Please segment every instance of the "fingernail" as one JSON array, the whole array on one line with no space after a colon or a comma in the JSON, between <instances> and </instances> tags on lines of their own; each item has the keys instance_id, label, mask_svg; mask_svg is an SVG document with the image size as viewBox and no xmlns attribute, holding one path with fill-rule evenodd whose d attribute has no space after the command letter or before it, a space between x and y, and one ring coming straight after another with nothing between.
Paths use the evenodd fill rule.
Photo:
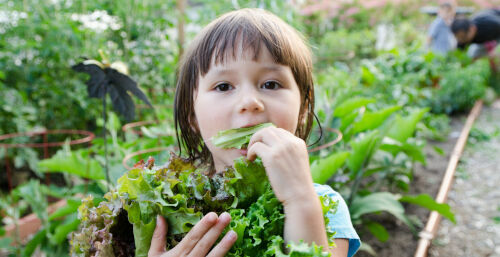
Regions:
<instances>
[{"instance_id":1,"label":"fingernail","mask_svg":"<svg viewBox=\"0 0 500 257\"><path fill-rule=\"evenodd\" d=\"M227 232L226 236L228 240L232 241L236 239L237 237L237 233L232 230L228 231L230 232Z\"/></svg>"},{"instance_id":2,"label":"fingernail","mask_svg":"<svg viewBox=\"0 0 500 257\"><path fill-rule=\"evenodd\" d=\"M209 222L213 222L217 219L217 215L213 212L211 212L207 214L206 217L207 221Z\"/></svg>"},{"instance_id":3,"label":"fingernail","mask_svg":"<svg viewBox=\"0 0 500 257\"><path fill-rule=\"evenodd\" d=\"M219 216L219 219L223 219L222 220L226 219L230 219L230 217L229 213L225 212L223 213Z\"/></svg>"}]
</instances>

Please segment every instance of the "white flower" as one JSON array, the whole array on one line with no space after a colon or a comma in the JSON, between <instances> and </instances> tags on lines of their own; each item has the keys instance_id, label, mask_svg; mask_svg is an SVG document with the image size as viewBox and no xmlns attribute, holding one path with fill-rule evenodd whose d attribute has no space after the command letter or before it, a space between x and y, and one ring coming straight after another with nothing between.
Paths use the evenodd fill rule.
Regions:
<instances>
[{"instance_id":1,"label":"white flower","mask_svg":"<svg viewBox=\"0 0 500 257\"><path fill-rule=\"evenodd\" d=\"M81 22L83 27L93 30L99 33L103 32L109 28L113 30L119 30L122 26L122 25L117 17L108 15L106 11L102 10L97 10L89 14L77 14L75 13L70 16L72 20Z\"/></svg>"}]
</instances>

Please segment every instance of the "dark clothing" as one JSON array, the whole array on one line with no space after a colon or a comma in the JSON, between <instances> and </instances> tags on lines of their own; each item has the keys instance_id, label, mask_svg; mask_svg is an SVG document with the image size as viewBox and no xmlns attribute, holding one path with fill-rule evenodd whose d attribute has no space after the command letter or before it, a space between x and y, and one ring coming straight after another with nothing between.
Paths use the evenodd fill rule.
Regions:
<instances>
[{"instance_id":1,"label":"dark clothing","mask_svg":"<svg viewBox=\"0 0 500 257\"><path fill-rule=\"evenodd\" d=\"M481 44L486 42L500 39L500 10L487 10L478 14L472 18L472 23L476 26L477 30L476 34L473 39L471 43Z\"/></svg>"}]
</instances>

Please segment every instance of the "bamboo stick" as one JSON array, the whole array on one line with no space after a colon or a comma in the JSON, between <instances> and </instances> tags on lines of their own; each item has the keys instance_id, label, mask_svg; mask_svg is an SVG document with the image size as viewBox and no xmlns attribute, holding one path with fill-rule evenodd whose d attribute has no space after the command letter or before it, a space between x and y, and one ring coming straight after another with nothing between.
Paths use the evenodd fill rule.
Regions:
<instances>
[{"instance_id":1,"label":"bamboo stick","mask_svg":"<svg viewBox=\"0 0 500 257\"><path fill-rule=\"evenodd\" d=\"M457 166L466 144L469 133L475 120L479 114L482 108L483 102L482 100L477 100L468 116L465 124L462 130L458 140L454 148L451 156L442 182L436 198L436 202L441 203L445 203L447 200L448 193L451 187ZM436 211L432 211L425 227L419 234L420 239L414 257L426 257L429 246L437 231L441 217Z\"/></svg>"}]
</instances>

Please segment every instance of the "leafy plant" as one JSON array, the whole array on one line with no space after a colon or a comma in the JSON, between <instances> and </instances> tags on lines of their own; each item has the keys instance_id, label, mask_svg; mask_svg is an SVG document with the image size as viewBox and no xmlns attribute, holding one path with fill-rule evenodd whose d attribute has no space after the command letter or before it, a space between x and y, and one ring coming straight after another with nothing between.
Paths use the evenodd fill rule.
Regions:
<instances>
[{"instance_id":1,"label":"leafy plant","mask_svg":"<svg viewBox=\"0 0 500 257\"><path fill-rule=\"evenodd\" d=\"M445 73L440 81L440 86L435 93L432 98L428 100L433 112L440 113L445 113L449 114L469 110L473 105L476 100L484 96L488 84L489 72L489 66L485 60L479 60L474 63L462 69L460 72L452 71Z\"/></svg>"},{"instance_id":2,"label":"leafy plant","mask_svg":"<svg viewBox=\"0 0 500 257\"><path fill-rule=\"evenodd\" d=\"M262 183L261 179L266 176L262 165L259 161L251 162L240 159L235 162L235 167L227 169L223 175L216 175L210 178L203 174L202 170L196 168L190 163L173 155L168 163L161 167L154 167L154 160L149 160L147 164L141 164L119 179L117 190L109 193L106 197L107 201L95 207L89 198L81 205L79 213L83 225L81 229L72 236L72 254L85 256L90 255L101 256L108 254L119 256L128 256L135 252L135 256L146 256L155 226L157 214L165 216L169 224L169 233L167 237L168 248L175 246L182 238L201 218L205 214L211 211L229 211L232 218L229 228L238 233L238 240L230 251L229 256L273 256L284 253L281 248L284 219L281 203L276 199L268 183ZM294 248L307 256L322 256L320 247L291 246L289 255L294 257ZM322 197L323 212L334 211L335 203L326 198ZM117 250L124 245L127 237L135 240L135 250L132 244L120 254ZM118 234L116 229L128 231L126 236ZM94 231L101 231L98 238L93 236Z\"/></svg>"}]
</instances>

